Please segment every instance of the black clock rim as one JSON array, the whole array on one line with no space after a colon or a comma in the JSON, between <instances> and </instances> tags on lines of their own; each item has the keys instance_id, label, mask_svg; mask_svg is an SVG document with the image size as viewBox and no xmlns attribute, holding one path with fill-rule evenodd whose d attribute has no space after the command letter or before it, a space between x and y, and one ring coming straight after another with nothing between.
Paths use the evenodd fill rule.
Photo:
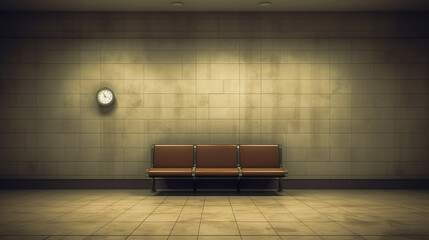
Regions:
<instances>
[{"instance_id":1,"label":"black clock rim","mask_svg":"<svg viewBox=\"0 0 429 240\"><path fill-rule=\"evenodd\" d=\"M96 99L99 104L99 105L106 106L111 105L115 100L115 95L113 91L114 90L110 90L112 89L105 87L103 87L99 89L96 94ZM106 103L101 103L98 99L98 94L102 91L104 90L107 90L111 92L113 97L112 96L112 101L108 102L110 103L104 104Z\"/></svg>"}]
</instances>

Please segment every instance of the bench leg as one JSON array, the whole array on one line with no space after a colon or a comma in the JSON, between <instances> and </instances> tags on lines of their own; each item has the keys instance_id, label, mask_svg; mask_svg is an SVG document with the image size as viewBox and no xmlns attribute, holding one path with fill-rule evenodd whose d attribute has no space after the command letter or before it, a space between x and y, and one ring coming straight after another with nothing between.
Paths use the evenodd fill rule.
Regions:
<instances>
[{"instance_id":1,"label":"bench leg","mask_svg":"<svg viewBox=\"0 0 429 240\"><path fill-rule=\"evenodd\" d=\"M240 178L238 178L237 181L237 193L240 193Z\"/></svg>"},{"instance_id":2,"label":"bench leg","mask_svg":"<svg viewBox=\"0 0 429 240\"><path fill-rule=\"evenodd\" d=\"M152 193L156 192L155 185L155 177L152 177L152 188L151 192L154 192Z\"/></svg>"},{"instance_id":3,"label":"bench leg","mask_svg":"<svg viewBox=\"0 0 429 240\"><path fill-rule=\"evenodd\" d=\"M194 177L193 186L193 191L196 192L197 190L197 184L195 183L197 183L195 178Z\"/></svg>"},{"instance_id":4,"label":"bench leg","mask_svg":"<svg viewBox=\"0 0 429 240\"><path fill-rule=\"evenodd\" d=\"M279 176L278 188L278 192L281 192L282 190L281 176L280 178Z\"/></svg>"}]
</instances>

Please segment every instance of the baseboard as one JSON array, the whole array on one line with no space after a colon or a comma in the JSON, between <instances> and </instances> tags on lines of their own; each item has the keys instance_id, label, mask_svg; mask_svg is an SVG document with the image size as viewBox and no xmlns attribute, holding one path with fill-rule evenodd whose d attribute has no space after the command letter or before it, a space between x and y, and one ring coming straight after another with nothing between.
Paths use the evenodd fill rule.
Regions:
<instances>
[{"instance_id":1,"label":"baseboard","mask_svg":"<svg viewBox=\"0 0 429 240\"><path fill-rule=\"evenodd\" d=\"M151 179L48 179L2 179L0 182L0 189L151 189ZM378 189L429 189L429 179L361 179L357 180L353 179L291 179L283 179L282 182L283 189ZM237 183L235 179L199 179L197 182L197 189L226 189L235 190ZM182 189L192 189L194 182L190 179L156 179L156 185L157 189L173 190ZM243 189L257 189L262 190L277 189L278 185L278 180L264 179L242 179L239 186Z\"/></svg>"},{"instance_id":2,"label":"baseboard","mask_svg":"<svg viewBox=\"0 0 429 240\"><path fill-rule=\"evenodd\" d=\"M149 189L151 186L151 181L147 179L138 180L136 179L2 179L0 182L0 188L5 189Z\"/></svg>"}]
</instances>

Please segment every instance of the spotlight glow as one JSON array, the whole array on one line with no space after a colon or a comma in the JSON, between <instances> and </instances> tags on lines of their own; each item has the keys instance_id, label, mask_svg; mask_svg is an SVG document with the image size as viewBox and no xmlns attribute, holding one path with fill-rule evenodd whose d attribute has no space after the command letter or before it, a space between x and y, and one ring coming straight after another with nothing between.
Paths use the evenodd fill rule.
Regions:
<instances>
[{"instance_id":1,"label":"spotlight glow","mask_svg":"<svg viewBox=\"0 0 429 240\"><path fill-rule=\"evenodd\" d=\"M260 1L259 6L263 7L267 7L272 5L272 3L267 1L268 2L261 2Z\"/></svg>"},{"instance_id":2,"label":"spotlight glow","mask_svg":"<svg viewBox=\"0 0 429 240\"><path fill-rule=\"evenodd\" d=\"M184 3L182 2L171 2L171 5L174 7L180 7L184 5Z\"/></svg>"}]
</instances>

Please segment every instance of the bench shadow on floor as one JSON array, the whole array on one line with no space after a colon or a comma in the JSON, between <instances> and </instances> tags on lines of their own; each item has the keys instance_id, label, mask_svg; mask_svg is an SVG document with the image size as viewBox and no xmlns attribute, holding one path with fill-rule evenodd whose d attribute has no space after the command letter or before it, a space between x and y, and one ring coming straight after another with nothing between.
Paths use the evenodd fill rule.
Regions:
<instances>
[{"instance_id":1,"label":"bench shadow on floor","mask_svg":"<svg viewBox=\"0 0 429 240\"><path fill-rule=\"evenodd\" d=\"M175 190L159 190L156 192L151 194L151 196L283 196L283 194L278 192L274 190L248 191L242 191L239 193L233 190L229 191L217 190L203 190L194 192L191 190L185 190L181 191Z\"/></svg>"}]
</instances>

